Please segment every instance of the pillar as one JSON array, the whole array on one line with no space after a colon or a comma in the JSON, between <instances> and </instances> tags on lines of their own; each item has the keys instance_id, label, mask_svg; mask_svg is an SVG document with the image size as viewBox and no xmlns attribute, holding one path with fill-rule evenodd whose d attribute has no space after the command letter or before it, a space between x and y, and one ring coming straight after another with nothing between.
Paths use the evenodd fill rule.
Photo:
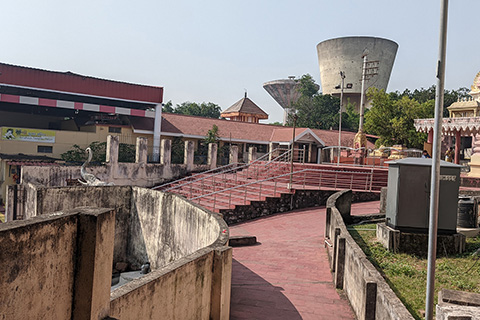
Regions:
<instances>
[{"instance_id":1,"label":"pillar","mask_svg":"<svg viewBox=\"0 0 480 320\"><path fill-rule=\"evenodd\" d=\"M455 131L455 138L456 136L455 145L455 155L454 160L455 164L460 164L460 157L461 139L461 132L459 131Z\"/></svg>"},{"instance_id":2,"label":"pillar","mask_svg":"<svg viewBox=\"0 0 480 320\"><path fill-rule=\"evenodd\" d=\"M238 146L234 145L233 144L230 148L229 159L229 164L239 163L238 162Z\"/></svg>"},{"instance_id":3,"label":"pillar","mask_svg":"<svg viewBox=\"0 0 480 320\"><path fill-rule=\"evenodd\" d=\"M135 163L147 163L148 144L148 140L146 138L142 137L137 137L136 142L136 148Z\"/></svg>"},{"instance_id":4,"label":"pillar","mask_svg":"<svg viewBox=\"0 0 480 320\"><path fill-rule=\"evenodd\" d=\"M154 131L153 144L153 162L158 162L160 158L160 146L161 126L162 105L158 103L155 107Z\"/></svg>"},{"instance_id":5,"label":"pillar","mask_svg":"<svg viewBox=\"0 0 480 320\"><path fill-rule=\"evenodd\" d=\"M160 157L161 155L160 163L165 166L170 166L171 162L171 140L167 139L163 139L161 140Z\"/></svg>"},{"instance_id":6,"label":"pillar","mask_svg":"<svg viewBox=\"0 0 480 320\"><path fill-rule=\"evenodd\" d=\"M106 162L111 164L114 165L118 164L118 159L119 141L119 137L110 135L108 136L107 136L106 157Z\"/></svg>"},{"instance_id":7,"label":"pillar","mask_svg":"<svg viewBox=\"0 0 480 320\"><path fill-rule=\"evenodd\" d=\"M269 145L269 161L273 160L275 158L279 155L279 152L275 152L273 151L279 147L279 145L278 143L270 142Z\"/></svg>"},{"instance_id":8,"label":"pillar","mask_svg":"<svg viewBox=\"0 0 480 320\"><path fill-rule=\"evenodd\" d=\"M108 316L110 309L110 293L115 231L115 211L111 209L104 209L83 207L79 209L77 242L76 265L74 279L74 286L72 319L77 320L103 319Z\"/></svg>"},{"instance_id":9,"label":"pillar","mask_svg":"<svg viewBox=\"0 0 480 320\"><path fill-rule=\"evenodd\" d=\"M257 148L255 147L250 147L248 153L248 163L250 163L256 160L257 158Z\"/></svg>"},{"instance_id":10,"label":"pillar","mask_svg":"<svg viewBox=\"0 0 480 320\"><path fill-rule=\"evenodd\" d=\"M213 271L211 297L211 306L210 319L217 320L228 320L230 315L231 282L232 264L232 248L226 246L216 250L215 249L212 269Z\"/></svg>"},{"instance_id":11,"label":"pillar","mask_svg":"<svg viewBox=\"0 0 480 320\"><path fill-rule=\"evenodd\" d=\"M217 153L218 145L215 143L209 143L208 148L208 156L207 163L210 167L210 169L213 169L217 167Z\"/></svg>"},{"instance_id":12,"label":"pillar","mask_svg":"<svg viewBox=\"0 0 480 320\"><path fill-rule=\"evenodd\" d=\"M194 167L194 141L190 140L186 140L184 144L184 164L186 165L187 169L187 171L192 171Z\"/></svg>"}]
</instances>

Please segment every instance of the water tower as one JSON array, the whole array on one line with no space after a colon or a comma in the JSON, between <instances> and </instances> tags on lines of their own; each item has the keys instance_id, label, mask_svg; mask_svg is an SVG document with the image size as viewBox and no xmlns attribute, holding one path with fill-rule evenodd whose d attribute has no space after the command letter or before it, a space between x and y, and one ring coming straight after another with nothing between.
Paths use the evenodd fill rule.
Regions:
<instances>
[{"instance_id":1,"label":"water tower","mask_svg":"<svg viewBox=\"0 0 480 320\"><path fill-rule=\"evenodd\" d=\"M300 95L297 89L298 82L295 80L295 76L290 76L289 79L276 80L267 82L263 84L263 88L267 91L284 110L284 115L283 124L285 125L288 119L288 115L292 112L292 108L293 104L297 101Z\"/></svg>"},{"instance_id":2,"label":"water tower","mask_svg":"<svg viewBox=\"0 0 480 320\"><path fill-rule=\"evenodd\" d=\"M348 99L352 103L356 105L358 111L360 103L363 62L363 55L368 51L365 74L365 92L369 87L373 87L386 90L398 48L398 44L392 40L374 37L356 36L330 39L320 42L317 46L318 59L320 70L320 76L322 91L323 94L329 94L340 97L340 88L338 85L341 80L339 73L342 71L346 74L345 83L351 83L351 87L344 91L344 101Z\"/></svg>"}]
</instances>

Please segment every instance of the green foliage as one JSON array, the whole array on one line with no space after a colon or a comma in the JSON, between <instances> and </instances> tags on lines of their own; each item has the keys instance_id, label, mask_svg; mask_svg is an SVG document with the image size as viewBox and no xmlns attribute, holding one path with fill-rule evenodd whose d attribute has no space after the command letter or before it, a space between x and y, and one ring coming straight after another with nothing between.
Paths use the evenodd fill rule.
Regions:
<instances>
[{"instance_id":1,"label":"green foliage","mask_svg":"<svg viewBox=\"0 0 480 320\"><path fill-rule=\"evenodd\" d=\"M221 109L218 105L210 102L206 103L204 102L200 104L193 102L185 102L177 106L172 112L179 114L198 116L213 118L217 119L220 117Z\"/></svg>"},{"instance_id":2,"label":"green foliage","mask_svg":"<svg viewBox=\"0 0 480 320\"><path fill-rule=\"evenodd\" d=\"M270 125L283 126L283 123L276 121L278 122L269 123Z\"/></svg>"},{"instance_id":3,"label":"green foliage","mask_svg":"<svg viewBox=\"0 0 480 320\"><path fill-rule=\"evenodd\" d=\"M364 252L368 258L384 277L389 285L416 319L422 319L420 312L425 306L427 267L427 259L408 254L393 253L384 248L376 239L375 224L355 226L349 229L351 235ZM480 237L467 238L466 253L452 256L437 256L435 282L435 296L441 288L479 293L480 281L480 264L477 257L472 254L480 247Z\"/></svg>"},{"instance_id":4,"label":"green foliage","mask_svg":"<svg viewBox=\"0 0 480 320\"><path fill-rule=\"evenodd\" d=\"M300 93L300 96L298 100L294 105L298 119L297 120L297 126L304 127L322 129L338 128L338 123L339 99L329 95L323 95L318 92L318 88L313 79L308 73L299 79L299 84L297 89ZM293 125L293 118L288 119L288 125Z\"/></svg>"},{"instance_id":5,"label":"green foliage","mask_svg":"<svg viewBox=\"0 0 480 320\"><path fill-rule=\"evenodd\" d=\"M165 104L162 107L162 114L163 112L168 113L174 113L174 110L173 105L171 100L169 101Z\"/></svg>"},{"instance_id":6,"label":"green foliage","mask_svg":"<svg viewBox=\"0 0 480 320\"><path fill-rule=\"evenodd\" d=\"M208 146L209 143L218 143L219 137L218 130L218 126L215 125L215 123L212 127L212 129L208 130L207 134L204 139L204 143Z\"/></svg>"},{"instance_id":7,"label":"green foliage","mask_svg":"<svg viewBox=\"0 0 480 320\"><path fill-rule=\"evenodd\" d=\"M357 130L358 132L359 121L360 115L355 111L355 107L352 103L347 103L346 110L346 112L342 112L342 129L343 129L356 132Z\"/></svg>"},{"instance_id":8,"label":"green foliage","mask_svg":"<svg viewBox=\"0 0 480 320\"><path fill-rule=\"evenodd\" d=\"M87 160L88 154L84 151L86 150L81 148L76 144L72 145L72 149L60 155L63 161L70 162L83 162ZM106 142L102 142L94 141L88 146L92 151L92 162L104 162L106 158Z\"/></svg>"},{"instance_id":9,"label":"green foliage","mask_svg":"<svg viewBox=\"0 0 480 320\"><path fill-rule=\"evenodd\" d=\"M413 92L408 89L406 89L401 93L397 91L393 93L398 99L403 97L407 97L414 100L418 101L419 103L423 103L427 102L431 100L435 100L436 92L436 87L437 86L433 85L426 89L423 88L419 89L415 89ZM452 103L456 102L459 98L463 98L469 96L469 88L462 87L456 90L444 90L444 101L443 116L448 117L448 112L447 107L449 107Z\"/></svg>"},{"instance_id":10,"label":"green foliage","mask_svg":"<svg viewBox=\"0 0 480 320\"><path fill-rule=\"evenodd\" d=\"M414 126L414 119L423 118L430 118L434 116L433 112L434 108L433 101L429 100L421 104L407 96L398 97L396 93L385 93L385 91L374 88L370 88L366 94L371 101L372 106L368 113L365 114L365 131L380 137L376 142L377 146L383 145L388 146L399 144L409 147L417 148L421 149L426 138L426 133L417 132Z\"/></svg>"},{"instance_id":11,"label":"green foliage","mask_svg":"<svg viewBox=\"0 0 480 320\"><path fill-rule=\"evenodd\" d=\"M304 74L298 81L298 85L297 89L302 97L312 97L317 94L318 94L318 86L315 82L313 78L310 74Z\"/></svg>"},{"instance_id":12,"label":"green foliage","mask_svg":"<svg viewBox=\"0 0 480 320\"><path fill-rule=\"evenodd\" d=\"M174 137L172 141L171 150L171 162L175 164L183 164L184 162L184 153L185 145L183 140L179 137Z\"/></svg>"},{"instance_id":13,"label":"green foliage","mask_svg":"<svg viewBox=\"0 0 480 320\"><path fill-rule=\"evenodd\" d=\"M70 162L83 162L87 160L88 155L79 145L73 144L72 149L60 155L63 161ZM106 142L100 142L96 141L91 143L88 147L92 150L92 163L101 163L106 161ZM119 149L118 162L134 162L136 150L134 145L119 143Z\"/></svg>"}]
</instances>

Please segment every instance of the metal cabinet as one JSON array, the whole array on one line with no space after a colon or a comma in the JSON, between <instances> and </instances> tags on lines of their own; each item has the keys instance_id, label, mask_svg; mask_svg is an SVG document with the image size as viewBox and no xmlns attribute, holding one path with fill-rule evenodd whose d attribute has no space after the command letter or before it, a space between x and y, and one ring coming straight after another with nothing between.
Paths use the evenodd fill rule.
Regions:
<instances>
[{"instance_id":1,"label":"metal cabinet","mask_svg":"<svg viewBox=\"0 0 480 320\"><path fill-rule=\"evenodd\" d=\"M430 196L431 172L432 159L420 158L406 158L401 160L386 162L389 166L387 199L386 212L386 224L395 229L406 232L428 233L429 224ZM440 189L438 223L438 234L451 234L456 233L457 211L458 196L460 183L460 174L461 166L449 162L441 161L440 167Z\"/></svg>"}]
</instances>

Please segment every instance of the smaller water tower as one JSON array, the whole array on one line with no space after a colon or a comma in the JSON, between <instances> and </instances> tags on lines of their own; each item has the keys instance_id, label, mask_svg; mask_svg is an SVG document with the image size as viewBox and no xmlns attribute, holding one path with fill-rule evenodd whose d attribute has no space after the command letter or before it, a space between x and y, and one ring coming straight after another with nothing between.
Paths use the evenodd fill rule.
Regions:
<instances>
[{"instance_id":1,"label":"smaller water tower","mask_svg":"<svg viewBox=\"0 0 480 320\"><path fill-rule=\"evenodd\" d=\"M292 107L297 101L300 95L297 89L298 82L295 80L295 76L290 76L289 79L276 80L267 82L263 84L263 88L267 91L284 110L284 114L283 125L285 125L288 119L288 115L293 111Z\"/></svg>"}]
</instances>

